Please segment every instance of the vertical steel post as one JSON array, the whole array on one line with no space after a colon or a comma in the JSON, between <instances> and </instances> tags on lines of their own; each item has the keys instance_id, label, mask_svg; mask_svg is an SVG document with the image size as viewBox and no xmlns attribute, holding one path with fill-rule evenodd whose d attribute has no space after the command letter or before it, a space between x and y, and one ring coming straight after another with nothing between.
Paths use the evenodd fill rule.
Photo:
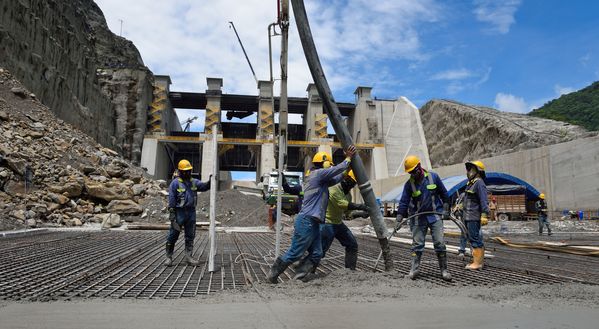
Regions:
<instances>
[{"instance_id":1,"label":"vertical steel post","mask_svg":"<svg viewBox=\"0 0 599 329\"><path fill-rule=\"evenodd\" d=\"M215 231L216 219L216 195L218 188L218 146L217 141L218 125L214 124L212 130L212 147L213 165L212 174L210 182L210 205L209 218L210 222L209 227L209 233L210 247L208 268L209 272L215 272L215 267L214 260L216 252L216 235Z\"/></svg>"},{"instance_id":2,"label":"vertical steel post","mask_svg":"<svg viewBox=\"0 0 599 329\"><path fill-rule=\"evenodd\" d=\"M287 154L287 137L288 115L287 79L288 49L289 12L289 0L281 0L280 5L280 14L281 42L281 54L280 58L281 76L280 104L279 113L279 132L278 165L278 180L276 224L275 227L276 231L275 252L275 256L278 257L280 253L281 225L282 196L283 192L282 183L283 173L286 163L285 159Z\"/></svg>"}]
</instances>

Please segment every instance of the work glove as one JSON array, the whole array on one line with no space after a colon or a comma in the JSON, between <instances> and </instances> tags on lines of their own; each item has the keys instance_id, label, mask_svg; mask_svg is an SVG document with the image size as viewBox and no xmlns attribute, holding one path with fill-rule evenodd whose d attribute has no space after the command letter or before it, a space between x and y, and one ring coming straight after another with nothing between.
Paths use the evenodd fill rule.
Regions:
<instances>
[{"instance_id":1,"label":"work glove","mask_svg":"<svg viewBox=\"0 0 599 329\"><path fill-rule=\"evenodd\" d=\"M369 211L369 207L365 204L357 204L356 210L364 211L367 212Z\"/></svg>"},{"instance_id":2,"label":"work glove","mask_svg":"<svg viewBox=\"0 0 599 329\"><path fill-rule=\"evenodd\" d=\"M404 218L403 215L399 214L397 214L396 221L396 230L399 227Z\"/></svg>"},{"instance_id":3,"label":"work glove","mask_svg":"<svg viewBox=\"0 0 599 329\"><path fill-rule=\"evenodd\" d=\"M450 207L448 203L444 203L443 206L443 211L442 220L448 220L450 216L450 210L449 212Z\"/></svg>"},{"instance_id":4,"label":"work glove","mask_svg":"<svg viewBox=\"0 0 599 329\"><path fill-rule=\"evenodd\" d=\"M171 222L171 226L174 230L179 231L181 231L181 227L179 225L176 220L176 209L174 208L168 208L169 214L169 221Z\"/></svg>"},{"instance_id":5,"label":"work glove","mask_svg":"<svg viewBox=\"0 0 599 329\"><path fill-rule=\"evenodd\" d=\"M348 210L354 210L369 211L369 207L367 205L363 204L358 204L350 202L348 205Z\"/></svg>"},{"instance_id":6,"label":"work glove","mask_svg":"<svg viewBox=\"0 0 599 329\"><path fill-rule=\"evenodd\" d=\"M366 211L355 211L353 212L352 212L348 219L349 220L357 218L367 218L369 217L369 213Z\"/></svg>"},{"instance_id":7,"label":"work glove","mask_svg":"<svg viewBox=\"0 0 599 329\"><path fill-rule=\"evenodd\" d=\"M481 226L483 226L487 225L489 220L488 219L488 215L486 214L482 214L480 218Z\"/></svg>"}]
</instances>

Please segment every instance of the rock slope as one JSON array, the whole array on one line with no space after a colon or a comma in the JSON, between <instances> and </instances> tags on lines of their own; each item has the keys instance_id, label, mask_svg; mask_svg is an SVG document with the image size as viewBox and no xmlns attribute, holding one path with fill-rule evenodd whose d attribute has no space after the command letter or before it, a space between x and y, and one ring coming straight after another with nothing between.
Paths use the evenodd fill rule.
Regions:
<instances>
[{"instance_id":1,"label":"rock slope","mask_svg":"<svg viewBox=\"0 0 599 329\"><path fill-rule=\"evenodd\" d=\"M472 106L446 100L431 100L420 109L420 113L431 160L433 167L455 164L469 160L494 156L563 142L592 135L581 127L562 122L539 118L513 113L499 111L488 107Z\"/></svg>"},{"instance_id":2,"label":"rock slope","mask_svg":"<svg viewBox=\"0 0 599 329\"><path fill-rule=\"evenodd\" d=\"M60 118L84 131L103 145L114 149L137 164L141 156L141 146L146 127L146 110L152 99L153 75L144 65L138 51L131 42L110 32L100 9L92 0L59 1L55 0L0 1L0 65L8 69L31 91Z\"/></svg>"},{"instance_id":3,"label":"rock slope","mask_svg":"<svg viewBox=\"0 0 599 329\"><path fill-rule=\"evenodd\" d=\"M163 221L166 215L163 210L166 205L165 186L166 182L147 179L143 170L124 159L114 151L103 146L74 126L56 117L49 109L38 101L36 96L27 90L4 69L0 68L0 230L45 225L79 226L89 222L104 222L108 226L120 225L120 216L135 215L137 219Z\"/></svg>"}]
</instances>

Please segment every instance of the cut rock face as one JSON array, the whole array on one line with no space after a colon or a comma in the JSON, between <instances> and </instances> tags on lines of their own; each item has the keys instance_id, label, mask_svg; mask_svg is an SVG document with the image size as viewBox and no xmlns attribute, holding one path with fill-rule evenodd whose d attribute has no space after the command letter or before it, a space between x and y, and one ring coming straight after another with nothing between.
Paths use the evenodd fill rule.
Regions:
<instances>
[{"instance_id":1,"label":"cut rock face","mask_svg":"<svg viewBox=\"0 0 599 329\"><path fill-rule=\"evenodd\" d=\"M436 167L460 163L474 159L480 159L568 141L593 135L582 128L562 122L538 118L520 114L499 111L491 108L477 106L473 106L445 100L431 100L420 109L420 114L432 165Z\"/></svg>"}]
</instances>

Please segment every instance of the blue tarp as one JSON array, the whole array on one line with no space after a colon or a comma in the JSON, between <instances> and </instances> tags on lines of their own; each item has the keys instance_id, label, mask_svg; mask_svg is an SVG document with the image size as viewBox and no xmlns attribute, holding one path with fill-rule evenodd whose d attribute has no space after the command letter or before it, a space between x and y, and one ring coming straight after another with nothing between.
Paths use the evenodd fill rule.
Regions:
<instances>
[{"instance_id":1,"label":"blue tarp","mask_svg":"<svg viewBox=\"0 0 599 329\"><path fill-rule=\"evenodd\" d=\"M485 181L492 193L496 185L495 191L498 193L504 193L515 192L512 194L520 194L524 191L527 200L536 200L539 198L540 192L528 183L516 177L505 173L493 172L487 172ZM451 197L460 190L463 189L467 182L466 175L460 176L453 176L442 179L443 183L448 191L448 195ZM403 189L403 184L402 184L384 195L381 200L384 202L397 202L401 197Z\"/></svg>"}]
</instances>

